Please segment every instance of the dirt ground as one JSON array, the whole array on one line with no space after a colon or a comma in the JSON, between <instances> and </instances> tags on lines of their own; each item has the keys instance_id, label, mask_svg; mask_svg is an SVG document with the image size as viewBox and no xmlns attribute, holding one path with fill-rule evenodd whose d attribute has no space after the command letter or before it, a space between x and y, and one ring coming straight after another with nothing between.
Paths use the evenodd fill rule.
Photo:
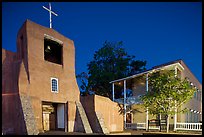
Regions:
<instances>
[{"instance_id":1,"label":"dirt ground","mask_svg":"<svg viewBox=\"0 0 204 137\"><path fill-rule=\"evenodd\" d=\"M122 132L112 132L106 135L202 135L202 132L183 131L173 132L166 133L166 132L151 131L147 131L147 132L144 130L125 130ZM39 133L39 135L104 135L106 134L98 133L93 133L89 134L80 132L72 132L56 131L47 131L43 133Z\"/></svg>"},{"instance_id":2,"label":"dirt ground","mask_svg":"<svg viewBox=\"0 0 204 137\"><path fill-rule=\"evenodd\" d=\"M39 133L39 135L104 135L106 134L98 133L93 133L89 134L80 132L71 132L57 131L47 131L43 133ZM127 130L129 131L117 132L112 132L106 135L142 135L144 131L131 131Z\"/></svg>"}]
</instances>

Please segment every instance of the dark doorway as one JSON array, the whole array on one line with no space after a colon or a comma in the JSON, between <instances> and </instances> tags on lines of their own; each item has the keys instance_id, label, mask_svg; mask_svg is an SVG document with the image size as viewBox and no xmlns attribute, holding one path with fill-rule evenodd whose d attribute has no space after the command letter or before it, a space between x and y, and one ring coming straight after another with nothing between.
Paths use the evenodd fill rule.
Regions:
<instances>
[{"instance_id":1,"label":"dark doorway","mask_svg":"<svg viewBox=\"0 0 204 137\"><path fill-rule=\"evenodd\" d=\"M126 123L132 123L132 113L126 113Z\"/></svg>"},{"instance_id":2,"label":"dark doorway","mask_svg":"<svg viewBox=\"0 0 204 137\"><path fill-rule=\"evenodd\" d=\"M42 118L43 130L45 131L56 130L60 130L64 131L65 129L65 120L64 115L65 117L65 110L64 112L65 107L64 103L60 103L46 102L42 102Z\"/></svg>"}]
</instances>

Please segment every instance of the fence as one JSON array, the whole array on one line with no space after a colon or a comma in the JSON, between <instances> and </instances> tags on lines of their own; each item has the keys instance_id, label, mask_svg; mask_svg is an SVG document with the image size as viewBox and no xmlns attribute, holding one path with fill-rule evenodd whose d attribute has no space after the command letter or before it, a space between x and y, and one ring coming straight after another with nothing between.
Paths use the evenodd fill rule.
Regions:
<instances>
[{"instance_id":1,"label":"fence","mask_svg":"<svg viewBox=\"0 0 204 137\"><path fill-rule=\"evenodd\" d=\"M176 126L175 130L189 130L198 131L202 131L202 123L176 123Z\"/></svg>"},{"instance_id":2,"label":"fence","mask_svg":"<svg viewBox=\"0 0 204 137\"><path fill-rule=\"evenodd\" d=\"M126 123L126 128L129 129L146 129L146 123ZM159 130L160 129L159 126L149 126L149 129L155 129Z\"/></svg>"},{"instance_id":3,"label":"fence","mask_svg":"<svg viewBox=\"0 0 204 137\"><path fill-rule=\"evenodd\" d=\"M176 126L175 130L187 130L191 131L189 130L194 131L202 131L202 123L177 123ZM126 123L126 128L129 129L146 129L146 123ZM149 126L149 129L159 129L159 126Z\"/></svg>"}]
</instances>

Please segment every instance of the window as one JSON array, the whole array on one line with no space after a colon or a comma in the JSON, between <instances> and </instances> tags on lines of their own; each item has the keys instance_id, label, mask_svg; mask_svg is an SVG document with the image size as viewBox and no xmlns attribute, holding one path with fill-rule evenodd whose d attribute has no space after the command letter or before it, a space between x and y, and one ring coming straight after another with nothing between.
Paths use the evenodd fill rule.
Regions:
<instances>
[{"instance_id":1,"label":"window","mask_svg":"<svg viewBox=\"0 0 204 137\"><path fill-rule=\"evenodd\" d=\"M192 120L193 116L192 115L193 113L191 111L190 115L190 119L189 122L190 122L194 121Z\"/></svg>"},{"instance_id":2,"label":"window","mask_svg":"<svg viewBox=\"0 0 204 137\"><path fill-rule=\"evenodd\" d=\"M58 42L48 38L44 38L44 60L54 63L62 65L63 64L62 57L62 51L63 53L62 48L63 50L62 45L63 44L58 43Z\"/></svg>"},{"instance_id":3,"label":"window","mask_svg":"<svg viewBox=\"0 0 204 137\"><path fill-rule=\"evenodd\" d=\"M195 114L195 122L198 122L198 114Z\"/></svg>"},{"instance_id":4,"label":"window","mask_svg":"<svg viewBox=\"0 0 204 137\"><path fill-rule=\"evenodd\" d=\"M58 79L56 78L51 78L51 91L54 92L58 93Z\"/></svg>"},{"instance_id":5,"label":"window","mask_svg":"<svg viewBox=\"0 0 204 137\"><path fill-rule=\"evenodd\" d=\"M197 100L200 101L200 93L198 89L197 92Z\"/></svg>"},{"instance_id":6,"label":"window","mask_svg":"<svg viewBox=\"0 0 204 137\"><path fill-rule=\"evenodd\" d=\"M187 112L186 115L186 121L184 122L188 123L189 121L188 122L189 117L188 119L189 115L189 112Z\"/></svg>"},{"instance_id":7,"label":"window","mask_svg":"<svg viewBox=\"0 0 204 137\"><path fill-rule=\"evenodd\" d=\"M195 100L196 98L197 92L195 90L194 95Z\"/></svg>"}]
</instances>

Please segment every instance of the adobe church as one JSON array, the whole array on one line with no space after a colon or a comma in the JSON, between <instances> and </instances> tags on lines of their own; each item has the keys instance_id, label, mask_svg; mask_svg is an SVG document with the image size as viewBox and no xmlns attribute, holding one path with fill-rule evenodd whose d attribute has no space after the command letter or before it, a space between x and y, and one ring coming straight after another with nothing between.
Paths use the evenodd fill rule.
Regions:
<instances>
[{"instance_id":1,"label":"adobe church","mask_svg":"<svg viewBox=\"0 0 204 137\"><path fill-rule=\"evenodd\" d=\"M84 110L80 102L80 94L75 75L75 51L74 42L59 33L53 29L44 27L27 19L20 29L17 35L17 52L15 53L2 49L2 134L37 134L44 131L51 130L61 130L67 132L75 132L73 131L91 133L92 131L86 117L84 118Z\"/></svg>"}]
</instances>

